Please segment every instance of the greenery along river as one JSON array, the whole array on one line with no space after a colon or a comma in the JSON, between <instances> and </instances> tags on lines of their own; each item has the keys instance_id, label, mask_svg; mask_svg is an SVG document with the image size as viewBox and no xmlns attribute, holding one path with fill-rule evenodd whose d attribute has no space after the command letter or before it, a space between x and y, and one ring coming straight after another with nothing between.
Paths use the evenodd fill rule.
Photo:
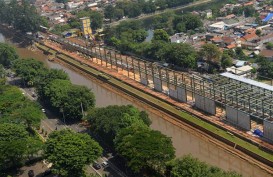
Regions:
<instances>
[{"instance_id":1,"label":"greenery along river","mask_svg":"<svg viewBox=\"0 0 273 177\"><path fill-rule=\"evenodd\" d=\"M180 157L186 154L191 154L199 159L208 163L219 167L225 170L232 170L236 171L241 174L245 177L271 177L272 175L267 173L256 165L242 159L237 156L230 153L216 145L211 143L210 141L201 137L197 134L188 130L188 129L179 127L174 125L166 120L164 115L160 114L150 109L146 106L131 98L126 98L120 93L111 91L105 88L101 85L76 72L73 70L54 62L48 62L47 57L40 52L35 52L25 48L16 47L18 54L23 58L33 57L43 62L50 68L55 68L62 69L66 71L70 77L70 79L73 84L84 85L92 89L95 95L96 99L96 104L98 107L102 107L110 105L124 105L131 104L135 106L141 110L147 111L152 121L151 128L160 131L168 136L172 138L173 144L176 149L176 156Z\"/></svg>"}]
</instances>

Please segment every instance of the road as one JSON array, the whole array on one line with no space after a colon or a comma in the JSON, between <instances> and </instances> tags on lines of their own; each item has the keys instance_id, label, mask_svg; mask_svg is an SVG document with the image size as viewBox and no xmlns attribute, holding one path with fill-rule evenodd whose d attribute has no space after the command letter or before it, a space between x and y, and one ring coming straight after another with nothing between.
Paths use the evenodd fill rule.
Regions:
<instances>
[{"instance_id":1,"label":"road","mask_svg":"<svg viewBox=\"0 0 273 177\"><path fill-rule=\"evenodd\" d=\"M74 130L75 132L84 133L90 133L87 128L86 128L78 123L66 124L64 123L65 119L57 116L47 109L43 109L45 110L45 117L41 122L41 128L45 131L43 132L47 132L47 135L56 130L59 130L67 128ZM111 157L102 156L97 159L97 162L100 164L105 161L107 161L109 165L107 167L99 169L99 170L94 169L91 164L86 166L86 171L89 173L98 174L99 176L103 176L105 175L115 177L127 177L116 165L112 163L112 155L109 156ZM29 99L33 101L37 101L37 99L34 88L30 88L22 87L23 86L18 83L20 83L20 79L19 77L15 77L15 74L10 71L7 72L12 73L7 78L7 82L12 85L20 86L19 88L22 92L22 94L26 96ZM108 154L113 154L110 152L110 148L107 148L107 151L103 150ZM106 146L104 142L100 140L99 144L103 144L103 148L104 147ZM45 139L48 137L42 134L40 135Z\"/></svg>"},{"instance_id":2,"label":"road","mask_svg":"<svg viewBox=\"0 0 273 177\"><path fill-rule=\"evenodd\" d=\"M157 11L153 13L147 14L143 14L139 16L134 18L130 18L124 19L114 22L113 22L107 25L114 26L115 26L119 24L124 21L129 20L135 19L139 20L151 17L153 16L162 14L168 12L166 11L171 11L180 10L194 6L207 3L213 1L211 0L200 0L192 3L186 4L188 5L179 6L172 8L164 9L166 10Z\"/></svg>"}]
</instances>

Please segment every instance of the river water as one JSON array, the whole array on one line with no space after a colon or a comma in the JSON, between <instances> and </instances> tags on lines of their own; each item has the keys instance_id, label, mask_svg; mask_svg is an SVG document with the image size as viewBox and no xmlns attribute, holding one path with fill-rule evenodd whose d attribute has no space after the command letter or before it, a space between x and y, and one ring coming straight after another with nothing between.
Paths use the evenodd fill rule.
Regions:
<instances>
[{"instance_id":1,"label":"river water","mask_svg":"<svg viewBox=\"0 0 273 177\"><path fill-rule=\"evenodd\" d=\"M96 104L98 107L102 107L110 105L124 105L131 104L135 106L141 110L147 111L152 121L151 128L160 131L164 134L172 138L173 144L176 149L176 156L180 157L187 154L191 154L196 157L203 161L207 162L209 164L217 166L225 170L230 170L237 171L245 177L272 177L273 175L266 172L260 168L253 164L240 158L213 144L183 129L172 124L161 117L157 115L146 109L146 107L140 103L133 102L126 98L103 87L97 83L76 72L57 63L52 62L48 62L47 57L39 52L34 52L29 50L25 48L21 48L15 47L20 57L25 58L35 58L41 61L46 64L50 68L56 68L65 70L68 74L72 83L80 85L84 85L91 89L94 93L96 97ZM0 32L0 41L4 39Z\"/></svg>"}]
</instances>

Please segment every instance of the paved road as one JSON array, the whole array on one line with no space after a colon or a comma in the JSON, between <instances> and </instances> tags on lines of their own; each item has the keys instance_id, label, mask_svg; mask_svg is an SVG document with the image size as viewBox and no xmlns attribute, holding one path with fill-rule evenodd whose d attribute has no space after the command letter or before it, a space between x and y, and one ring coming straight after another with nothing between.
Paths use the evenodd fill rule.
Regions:
<instances>
[{"instance_id":1,"label":"paved road","mask_svg":"<svg viewBox=\"0 0 273 177\"><path fill-rule=\"evenodd\" d=\"M113 22L107 25L114 26L115 26L119 24L123 21L134 19L139 19L137 20L148 18L153 16L162 14L168 11L182 10L183 9L194 6L207 3L213 1L211 0L201 0L185 5L172 8L164 9L166 10L157 11L153 13L147 14L143 14L137 17L133 18L128 18L124 19L114 22Z\"/></svg>"}]
</instances>

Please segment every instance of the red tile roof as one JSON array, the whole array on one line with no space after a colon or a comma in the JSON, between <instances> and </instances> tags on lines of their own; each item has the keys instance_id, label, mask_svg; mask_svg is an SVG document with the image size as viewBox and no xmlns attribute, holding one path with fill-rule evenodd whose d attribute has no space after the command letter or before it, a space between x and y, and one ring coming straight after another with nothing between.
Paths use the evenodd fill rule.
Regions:
<instances>
[{"instance_id":1,"label":"red tile roof","mask_svg":"<svg viewBox=\"0 0 273 177\"><path fill-rule=\"evenodd\" d=\"M273 50L265 50L267 49L263 50L260 52L260 56L261 55L268 58L273 57Z\"/></svg>"},{"instance_id":2,"label":"red tile roof","mask_svg":"<svg viewBox=\"0 0 273 177\"><path fill-rule=\"evenodd\" d=\"M253 32L254 33L247 34L244 36L242 38L247 41L250 41L258 38L258 36Z\"/></svg>"},{"instance_id":3,"label":"red tile roof","mask_svg":"<svg viewBox=\"0 0 273 177\"><path fill-rule=\"evenodd\" d=\"M226 47L226 48L231 49L236 48L236 44L234 43L235 44L231 44Z\"/></svg>"}]
</instances>

